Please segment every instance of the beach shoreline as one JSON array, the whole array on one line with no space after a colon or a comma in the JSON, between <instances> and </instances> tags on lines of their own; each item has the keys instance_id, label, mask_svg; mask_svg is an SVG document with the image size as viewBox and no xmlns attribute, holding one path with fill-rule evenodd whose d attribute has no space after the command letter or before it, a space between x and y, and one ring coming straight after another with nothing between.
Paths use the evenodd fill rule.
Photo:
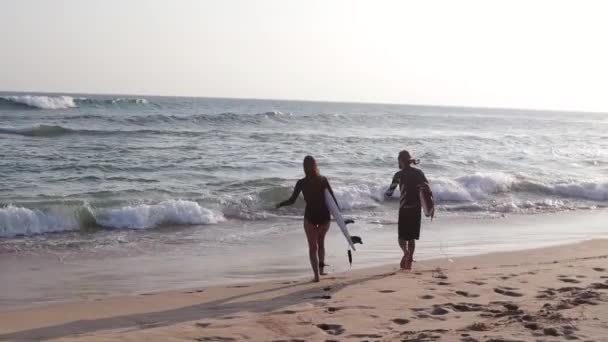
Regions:
<instances>
[{"instance_id":1,"label":"beach shoreline","mask_svg":"<svg viewBox=\"0 0 608 342\"><path fill-rule=\"evenodd\" d=\"M3 278L4 291L0 296L0 312L15 309L81 301L91 301L118 296L202 287L212 287L290 279L307 279L311 274L303 232L299 219L290 223L278 222L271 226L264 226L265 222L253 223L225 222L217 230L240 232L274 230L281 232L269 238L261 234L259 238L248 235L245 241L234 240L216 243L199 243L199 234L206 234L208 227L187 227L177 230L169 228L157 231L99 232L92 236L40 236L35 249L29 250L21 246L29 240L2 241L4 249L16 251L0 254L0 267L7 276ZM422 237L417 246L416 259L420 261L484 254L497 251L516 251L608 237L605 227L608 212L604 210L536 215L511 215L505 218L476 220L454 217L441 217L423 223ZM358 221L350 233L362 236L365 243L354 254L353 271L395 263L400 257L393 225L381 225ZM344 239L335 225L328 234L326 259L331 273L339 273L351 270L347 261ZM107 245L87 244L101 239L111 241L120 239ZM167 240L167 231L171 231L172 240ZM66 242L58 246L52 239Z\"/></svg>"},{"instance_id":2,"label":"beach shoreline","mask_svg":"<svg viewBox=\"0 0 608 342\"><path fill-rule=\"evenodd\" d=\"M39 339L84 340L168 340L233 341L248 338L252 340L383 340L408 340L427 336L428 340L455 341L485 341L495 338L530 341L540 338L569 339L575 336L583 340L606 341L605 332L608 327L608 252L608 239L597 239L578 243L537 249L421 261L415 264L413 272L401 272L391 265L331 274L317 284L304 280L284 280L160 292L59 304L0 312L0 340L35 340Z\"/></svg>"}]
</instances>

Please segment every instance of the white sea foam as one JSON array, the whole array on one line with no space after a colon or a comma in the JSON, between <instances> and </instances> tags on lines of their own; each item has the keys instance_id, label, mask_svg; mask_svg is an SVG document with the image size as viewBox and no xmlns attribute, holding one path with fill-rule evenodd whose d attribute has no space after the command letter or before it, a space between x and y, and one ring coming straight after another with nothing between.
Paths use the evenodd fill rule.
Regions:
<instances>
[{"instance_id":1,"label":"white sea foam","mask_svg":"<svg viewBox=\"0 0 608 342\"><path fill-rule=\"evenodd\" d=\"M28 95L23 95L19 96L5 96L0 98L14 103L26 105L32 107L43 109L62 109L73 108L77 107L74 98L67 96L50 96Z\"/></svg>"},{"instance_id":2,"label":"white sea foam","mask_svg":"<svg viewBox=\"0 0 608 342\"><path fill-rule=\"evenodd\" d=\"M169 224L180 225L202 225L215 224L225 220L223 214L201 207L197 202L181 200L169 200L156 204L149 205L145 204L106 209L92 209L87 205L77 208L66 208L62 211L46 211L9 205L0 209L0 237L27 236L53 232L72 231L80 229L82 225L92 224L108 228L123 229L147 229Z\"/></svg>"},{"instance_id":3,"label":"white sea foam","mask_svg":"<svg viewBox=\"0 0 608 342\"><path fill-rule=\"evenodd\" d=\"M145 204L134 206L129 206L105 210L95 215L97 223L102 226L110 228L118 228L141 229L157 227L161 225L172 224L186 225L189 224L198 224L202 225L215 224L224 220L223 214L201 207L197 202L182 200L169 200L160 203L151 205Z\"/></svg>"},{"instance_id":4,"label":"white sea foam","mask_svg":"<svg viewBox=\"0 0 608 342\"><path fill-rule=\"evenodd\" d=\"M378 205L378 202L383 200L385 189L380 185L370 185L362 184L358 185L338 188L334 189L334 194L341 209L348 210L374 207Z\"/></svg>"},{"instance_id":5,"label":"white sea foam","mask_svg":"<svg viewBox=\"0 0 608 342\"><path fill-rule=\"evenodd\" d=\"M482 199L492 195L509 191L512 187L516 180L513 176L502 173L478 173L459 177L454 179L442 178L435 179L431 181L431 185L435 198L439 201L471 201L477 199Z\"/></svg>"},{"instance_id":6,"label":"white sea foam","mask_svg":"<svg viewBox=\"0 0 608 342\"><path fill-rule=\"evenodd\" d=\"M50 213L35 209L31 209L9 205L0 209L0 237L26 236L44 233L57 232L75 230L79 228L78 220L73 216L65 216L58 213Z\"/></svg>"},{"instance_id":7,"label":"white sea foam","mask_svg":"<svg viewBox=\"0 0 608 342\"><path fill-rule=\"evenodd\" d=\"M554 185L551 187L555 193L565 197L571 197L591 200L598 201L608 201L608 182L602 182L598 183L590 182L586 182L582 183L565 183Z\"/></svg>"}]
</instances>

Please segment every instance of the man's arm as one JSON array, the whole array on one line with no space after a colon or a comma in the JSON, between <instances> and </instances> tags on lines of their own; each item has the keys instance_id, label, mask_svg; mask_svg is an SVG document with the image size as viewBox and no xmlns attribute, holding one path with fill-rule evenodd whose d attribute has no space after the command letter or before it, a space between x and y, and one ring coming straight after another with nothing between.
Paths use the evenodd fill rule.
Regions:
<instances>
[{"instance_id":1,"label":"man's arm","mask_svg":"<svg viewBox=\"0 0 608 342\"><path fill-rule=\"evenodd\" d=\"M385 193L385 197L390 197L393 195L394 191L399 184L400 180L400 175L401 171L398 171L394 176L391 183L389 187L386 191Z\"/></svg>"}]
</instances>

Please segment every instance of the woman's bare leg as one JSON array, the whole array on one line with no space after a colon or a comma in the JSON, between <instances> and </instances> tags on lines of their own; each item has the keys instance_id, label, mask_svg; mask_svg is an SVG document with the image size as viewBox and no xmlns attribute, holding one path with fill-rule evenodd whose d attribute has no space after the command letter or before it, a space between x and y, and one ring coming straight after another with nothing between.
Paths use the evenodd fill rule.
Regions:
<instances>
[{"instance_id":1,"label":"woman's bare leg","mask_svg":"<svg viewBox=\"0 0 608 342\"><path fill-rule=\"evenodd\" d=\"M317 227L318 231L317 239L318 253L318 257L320 273L321 275L325 275L327 273L325 273L322 265L324 265L325 255L325 247L324 243L325 241L325 237L330 225L330 221L325 224L320 225Z\"/></svg>"},{"instance_id":2,"label":"woman's bare leg","mask_svg":"<svg viewBox=\"0 0 608 342\"><path fill-rule=\"evenodd\" d=\"M319 276L318 245L318 230L316 226L309 222L305 218L304 223L304 227L307 238L309 249L309 255L311 266L313 270L314 276L314 281L319 283Z\"/></svg>"}]
</instances>

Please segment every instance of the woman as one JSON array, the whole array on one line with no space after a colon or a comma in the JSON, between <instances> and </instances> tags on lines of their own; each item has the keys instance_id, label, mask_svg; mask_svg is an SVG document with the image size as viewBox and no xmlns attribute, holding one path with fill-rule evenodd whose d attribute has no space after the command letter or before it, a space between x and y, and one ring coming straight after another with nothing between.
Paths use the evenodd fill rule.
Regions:
<instances>
[{"instance_id":1,"label":"woman","mask_svg":"<svg viewBox=\"0 0 608 342\"><path fill-rule=\"evenodd\" d=\"M418 240L420 235L421 215L421 204L419 194L419 188L423 186L428 186L428 181L423 172L419 169L412 166L419 162L412 158L408 151L404 150L398 154L398 161L400 170L394 176L391 184L384 196L390 197L398 185L400 189L400 200L398 224L398 237L399 245L404 253L400 265L403 270L411 270L415 246L415 240Z\"/></svg>"},{"instance_id":2,"label":"woman","mask_svg":"<svg viewBox=\"0 0 608 342\"><path fill-rule=\"evenodd\" d=\"M305 177L299 180L296 184L293 193L289 199L278 204L277 208L288 205L294 204L301 191L303 193L306 204L304 219L304 228L307 238L309 249L310 262L314 273L314 282L319 282L319 274L325 275L324 269L325 249L325 237L330 225L330 213L325 203L324 190L328 189L337 205L335 197L327 179L321 176L315 159L311 156L306 156L303 162L303 166Z\"/></svg>"}]
</instances>

